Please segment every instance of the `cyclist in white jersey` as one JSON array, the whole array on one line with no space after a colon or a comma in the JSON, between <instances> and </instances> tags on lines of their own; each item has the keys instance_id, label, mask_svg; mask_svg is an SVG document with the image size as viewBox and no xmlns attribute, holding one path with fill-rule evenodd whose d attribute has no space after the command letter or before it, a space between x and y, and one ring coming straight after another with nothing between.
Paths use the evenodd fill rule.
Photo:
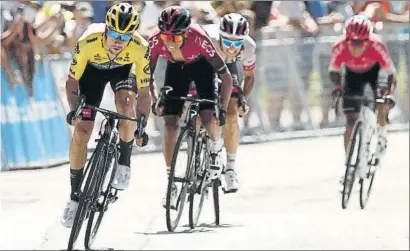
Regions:
<instances>
[{"instance_id":1,"label":"cyclist in white jersey","mask_svg":"<svg viewBox=\"0 0 410 251\"><path fill-rule=\"evenodd\" d=\"M233 83L233 88L226 116L226 121L224 135L224 144L227 154L227 164L225 170L225 179L226 183L225 192L235 193L239 188L239 183L236 171L236 155L239 144L240 132L238 119L238 115L242 117L248 111L247 100L250 94L254 84L256 60L255 52L256 46L255 42L249 35L249 24L245 17L236 13L231 13L222 17L220 24L214 24L203 26L203 27L212 39L215 46L227 65L232 75ZM240 108L238 104L243 104Z\"/></svg>"}]
</instances>

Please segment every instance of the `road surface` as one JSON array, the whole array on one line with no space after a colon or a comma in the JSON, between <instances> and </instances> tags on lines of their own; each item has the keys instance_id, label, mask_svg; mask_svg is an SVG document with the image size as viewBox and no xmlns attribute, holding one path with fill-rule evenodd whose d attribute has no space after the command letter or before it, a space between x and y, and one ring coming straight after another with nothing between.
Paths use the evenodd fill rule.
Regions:
<instances>
[{"instance_id":1,"label":"road surface","mask_svg":"<svg viewBox=\"0 0 410 251\"><path fill-rule=\"evenodd\" d=\"M409 249L409 132L390 134L389 146L382 169L378 171L372 196L365 211L359 208L357 192L351 199L348 210L341 210L338 181L343 171L342 136L335 137L293 140L241 146L238 155L238 171L242 187L238 193L221 196L221 226L215 228L211 196L206 203L200 220L201 226L190 232L188 225L187 208L176 234L166 232L165 211L160 204L164 192L166 180L162 154L149 154L133 157L132 181L128 189L120 194L120 198L108 211L96 240L94 247L99 249L112 248L116 250L139 249L278 249ZM67 166L43 170L0 173L0 249L66 249L69 231L59 224L59 218L69 194L69 170ZM84 249L81 235L75 248Z\"/></svg>"}]
</instances>

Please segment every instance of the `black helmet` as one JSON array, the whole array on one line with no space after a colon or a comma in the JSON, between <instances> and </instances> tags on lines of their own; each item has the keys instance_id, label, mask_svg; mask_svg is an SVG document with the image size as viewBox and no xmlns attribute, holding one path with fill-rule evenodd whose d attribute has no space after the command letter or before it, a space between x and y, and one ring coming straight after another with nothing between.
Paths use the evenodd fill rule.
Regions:
<instances>
[{"instance_id":1,"label":"black helmet","mask_svg":"<svg viewBox=\"0 0 410 251\"><path fill-rule=\"evenodd\" d=\"M125 3L114 4L107 12L106 17L106 25L111 29L115 31L123 34L128 33L132 33L138 29L140 21L139 18L139 14L134 8L131 4Z\"/></svg>"},{"instance_id":2,"label":"black helmet","mask_svg":"<svg viewBox=\"0 0 410 251\"><path fill-rule=\"evenodd\" d=\"M169 6L161 12L158 22L158 26L161 31L162 32L168 34L180 34L185 32L188 28L191 22L191 16L188 10L182 7L178 6Z\"/></svg>"}]
</instances>

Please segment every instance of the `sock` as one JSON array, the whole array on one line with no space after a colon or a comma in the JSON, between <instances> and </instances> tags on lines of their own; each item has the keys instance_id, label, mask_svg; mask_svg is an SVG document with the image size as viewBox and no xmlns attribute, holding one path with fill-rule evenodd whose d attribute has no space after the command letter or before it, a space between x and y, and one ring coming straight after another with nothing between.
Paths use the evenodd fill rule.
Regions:
<instances>
[{"instance_id":1,"label":"sock","mask_svg":"<svg viewBox=\"0 0 410 251\"><path fill-rule=\"evenodd\" d=\"M77 201L78 203L79 199L78 197L75 193L79 190L81 183L81 182L83 175L83 168L77 170L73 169L70 168L70 178L71 188L71 192L70 196L71 200Z\"/></svg>"},{"instance_id":2,"label":"sock","mask_svg":"<svg viewBox=\"0 0 410 251\"><path fill-rule=\"evenodd\" d=\"M130 167L130 161L132 150L134 140L132 140L129 142L125 142L121 139L120 138L119 146L120 150L119 148L120 155L118 160L118 164L125 165L129 167Z\"/></svg>"},{"instance_id":3,"label":"sock","mask_svg":"<svg viewBox=\"0 0 410 251\"><path fill-rule=\"evenodd\" d=\"M213 153L218 153L222 150L223 142L223 141L220 137L220 139L213 141L214 140L210 140L210 152Z\"/></svg>"},{"instance_id":4,"label":"sock","mask_svg":"<svg viewBox=\"0 0 410 251\"><path fill-rule=\"evenodd\" d=\"M236 155L236 153L227 153L227 165L225 170L233 170L235 171Z\"/></svg>"}]
</instances>

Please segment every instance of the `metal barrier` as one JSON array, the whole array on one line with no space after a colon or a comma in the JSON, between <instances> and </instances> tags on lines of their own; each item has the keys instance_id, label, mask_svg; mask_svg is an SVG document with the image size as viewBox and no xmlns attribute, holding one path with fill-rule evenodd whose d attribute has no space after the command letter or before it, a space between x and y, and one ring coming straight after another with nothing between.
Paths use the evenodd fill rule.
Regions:
<instances>
[{"instance_id":1,"label":"metal barrier","mask_svg":"<svg viewBox=\"0 0 410 251\"><path fill-rule=\"evenodd\" d=\"M330 61L331 45L337 40L339 36L319 36L315 38L309 37L297 40L293 31L281 31L265 28L262 34L262 39L258 41L256 86L251 97L252 110L245 119L240 119L241 137L241 143L254 143L272 140L333 135L341 135L344 130L344 117L336 118L329 109L331 100L330 93L333 87L328 79L328 65ZM405 58L400 58L397 67L399 71L398 95L398 104L391 113L391 130L408 130L408 112L404 107L405 99L404 90L408 90L409 76L404 62L408 59L408 53L398 53ZM162 119L151 115L147 127L147 132L150 136L150 142L146 147L135 149L136 152L145 152L160 151L162 147L163 124ZM71 58L69 53L52 58L53 73L67 111L68 107L65 96L65 82ZM110 85L107 85L101 106L110 109L115 109L114 98ZM408 45L409 34L388 34L381 37L385 41L394 41ZM155 74L159 87L163 85L166 62L161 59L158 64ZM95 146L94 138L98 135L99 125L95 126L92 137L89 143L89 150ZM100 123L103 118L98 114L96 118L96 125ZM325 124L321 119L327 116L330 124Z\"/></svg>"}]
</instances>

